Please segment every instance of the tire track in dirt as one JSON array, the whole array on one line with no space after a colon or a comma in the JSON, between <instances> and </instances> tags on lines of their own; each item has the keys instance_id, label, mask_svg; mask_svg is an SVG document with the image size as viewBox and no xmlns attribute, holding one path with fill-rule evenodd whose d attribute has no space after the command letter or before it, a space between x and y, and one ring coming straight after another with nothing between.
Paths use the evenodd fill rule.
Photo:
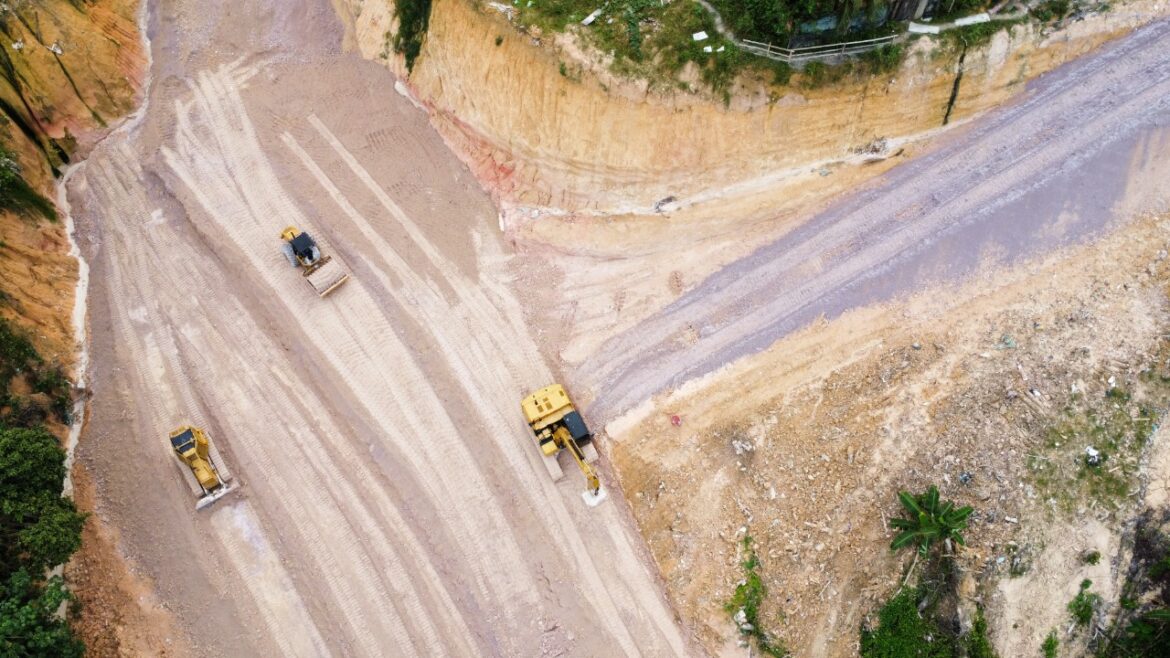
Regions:
<instances>
[{"instance_id":1,"label":"tire track in dirt","mask_svg":"<svg viewBox=\"0 0 1170 658\"><path fill-rule=\"evenodd\" d=\"M944 141L934 152L886 174L884 185L861 192L749 256L721 270L637 327L613 337L575 369L576 380L584 382L597 398L589 411L606 418L628 410L652 395L712 371L737 358L763 350L776 339L824 314L833 316L853 306L873 302L915 289L923 283L914 272L952 250L955 259L944 267L950 276L962 275L978 265L985 249L996 249L1012 257L1093 234L1112 219L1112 204L1123 192L1127 170L1113 162L1124 148L1170 112L1170 54L1163 46L1170 37L1170 20L1161 20L1092 55L1042 78L1024 100L994 113ZM1024 200L1045 194L1079 200L1078 224L1060 231L1050 230L1055 217L1027 208L1012 213ZM1066 186L1073 177L1086 177L1099 187L1094 196Z\"/></svg>"},{"instance_id":2,"label":"tire track in dirt","mask_svg":"<svg viewBox=\"0 0 1170 658\"><path fill-rule=\"evenodd\" d=\"M315 116L308 119L355 174L403 226L437 271L445 273L444 282L459 298L455 307L447 303L440 291L442 287L420 280L342 194L340 185L329 179L292 135L284 133L281 139L374 246L396 278L407 283L404 287L418 291L410 300L413 306L422 311L436 341L442 349L469 399L480 399L495 392L496 403L479 406L490 435L514 473L525 474L523 491L548 527L555 528L554 538L564 537L562 550L571 555L574 547L586 542L574 526L563 522L569 515L552 483L547 480L537 454L525 440L518 444L514 437L527 437L527 430L515 414L504 414L516 405L515 399L505 399L518 381L527 382L527 388L552 379L528 333L517 330L520 309L514 300L509 304L496 288L483 287L484 276L476 283L461 276L457 267L440 254L407 215L384 193L369 174ZM652 581L643 581L644 587L625 590L597 589L592 583L605 583L600 570L587 554L579 559L580 581L590 589L588 596L610 619L615 628L621 628L621 616L609 600L616 595L630 602L624 614L661 608ZM661 614L653 620L659 631L670 637L671 619ZM631 536L619 537L611 531L612 548L629 547ZM499 361L518 354L529 358L502 365ZM499 372L512 372L511 382L501 382ZM632 636L624 646L627 653L636 651ZM637 564L636 555L627 550L628 564ZM620 519L614 519L606 527L621 528ZM681 644L674 645L677 652L684 651ZM467 320L451 322L452 316ZM488 291L498 293L489 300Z\"/></svg>"},{"instance_id":3,"label":"tire track in dirt","mask_svg":"<svg viewBox=\"0 0 1170 658\"><path fill-rule=\"evenodd\" d=\"M288 288L299 277L281 261L275 237L284 224L294 224L312 232L329 249L325 236L282 190L282 183L270 168L236 88L247 79L236 70L201 74L192 87L193 99L176 104L174 144L163 148L162 158L200 209L197 230L211 240L221 234L245 257L247 278L270 290L286 316L345 385L370 422L385 436L374 438L387 450L405 455L412 473L442 515L434 520L456 538L457 571L473 583L477 608L494 610L493 632L531 627L534 612L551 603L577 608L574 623L593 616L607 635L590 641L615 642L623 653L636 656L644 646L657 655L684 653L685 647L645 565L629 547L637 542L613 505L598 514L567 509L560 489L548 481L517 411L520 388L546 383L550 376L538 353L529 336L517 333L519 308L515 301L502 302L479 290L480 282L467 279L416 229L411 247L423 250L457 299L449 303L437 282L418 277L346 198L348 190L323 171L291 136L283 140L381 256L387 273L374 275L401 308L420 311L420 323L431 328L443 359L459 376L467 399L479 401L471 411L485 429L483 454L476 460L461 441L420 441L413 437L460 437L455 420L379 308L363 280L352 281L327 300L317 300L306 286ZM568 592L537 600L539 568L531 564L531 539L521 551L517 533L532 534L508 520L479 463L486 461L508 474L510 493L543 522L537 535L553 542L537 552L568 580L561 586L578 591L583 600ZM317 504L348 509L364 494L342 494ZM607 524L624 530L588 536L578 530L583 522ZM627 559L602 569L591 556L617 553ZM362 176L350 154L349 169L372 190L382 190L368 174ZM297 317L298 308L325 306L310 318ZM476 550L476 537L492 537L490 550ZM433 605L428 612L442 619L452 613ZM232 350L238 336L211 351ZM253 382L240 390L261 390L264 382ZM360 619L362 609L347 611L347 619ZM498 296L504 288L495 284L485 289ZM393 378L388 380L384 364L394 364ZM448 504L455 490L461 499ZM400 210L399 222L411 222ZM364 640L363 654L374 644ZM526 651L518 644L507 651Z\"/></svg>"}]
</instances>

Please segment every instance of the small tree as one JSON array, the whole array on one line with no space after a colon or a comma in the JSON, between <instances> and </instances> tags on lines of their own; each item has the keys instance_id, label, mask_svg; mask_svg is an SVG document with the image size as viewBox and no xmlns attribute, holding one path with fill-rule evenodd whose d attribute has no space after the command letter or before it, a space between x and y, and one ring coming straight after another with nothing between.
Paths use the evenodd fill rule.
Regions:
<instances>
[{"instance_id":1,"label":"small tree","mask_svg":"<svg viewBox=\"0 0 1170 658\"><path fill-rule=\"evenodd\" d=\"M890 525L901 532L896 536L891 544L891 549L896 550L915 544L920 554L925 557L935 543L953 541L961 546L965 543L960 531L967 527L967 519L974 509L969 506L956 509L952 501L940 502L938 487L931 485L927 491L920 495L914 495L906 491L899 492L898 497L905 510L907 517L891 519Z\"/></svg>"}]
</instances>

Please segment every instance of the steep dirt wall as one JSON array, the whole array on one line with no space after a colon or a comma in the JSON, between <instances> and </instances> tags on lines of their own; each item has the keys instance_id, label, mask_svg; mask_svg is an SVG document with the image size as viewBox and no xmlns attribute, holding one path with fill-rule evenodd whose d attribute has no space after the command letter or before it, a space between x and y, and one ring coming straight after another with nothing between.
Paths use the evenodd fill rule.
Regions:
<instances>
[{"instance_id":1,"label":"steep dirt wall","mask_svg":"<svg viewBox=\"0 0 1170 658\"><path fill-rule=\"evenodd\" d=\"M53 170L68 159L83 154L109 124L128 112L134 105L146 68L146 58L135 22L139 4L133 0L103 0L87 3L56 1L6 3L0 13L0 142L14 154L26 182L48 200L56 199ZM63 223L31 214L0 213L0 315L29 331L35 347L47 360L69 366L73 363L75 344L70 320L77 265L70 256Z\"/></svg>"},{"instance_id":2,"label":"steep dirt wall","mask_svg":"<svg viewBox=\"0 0 1170 658\"><path fill-rule=\"evenodd\" d=\"M876 137L911 136L941 126L957 72L957 54L940 52L925 40L916 44L903 67L894 76L817 90L767 89L759 82L740 82L729 104L703 101L689 94L653 95L634 84L618 89L591 76L565 76L560 63L574 60L567 39L556 40L565 48L520 33L494 10L463 0L435 0L427 39L407 85L431 111L436 127L506 205L550 206L567 210L638 211L667 196L686 197L819 160L841 157ZM1092 17L1046 37L1023 25L998 36L986 47L968 54L952 122L1002 102L1021 89L1024 82L1167 10L1164 5L1146 2L1117 7L1109 16ZM350 42L368 58L382 60L402 76L404 65L386 44L394 28L392 0L334 0L351 29Z\"/></svg>"},{"instance_id":3,"label":"steep dirt wall","mask_svg":"<svg viewBox=\"0 0 1170 658\"><path fill-rule=\"evenodd\" d=\"M57 198L55 172L68 161L77 161L138 103L149 62L138 27L139 0L41 0L8 2L0 6L0 141L19 164L21 176L31 188L51 202ZM40 355L48 362L72 370L77 358L77 337L73 334L72 316L79 264L70 254L64 222L32 212L17 213L0 210L0 316L26 331ZM117 550L117 532L93 515L83 530L83 545L64 569L68 585L81 603L80 614L70 622L86 645L89 656L170 655L181 653L178 637L170 630L169 619L153 602L150 588L133 575ZM74 497L80 511L93 512L93 478L79 466L73 469ZM69 428L52 422L49 427L63 439Z\"/></svg>"}]
</instances>

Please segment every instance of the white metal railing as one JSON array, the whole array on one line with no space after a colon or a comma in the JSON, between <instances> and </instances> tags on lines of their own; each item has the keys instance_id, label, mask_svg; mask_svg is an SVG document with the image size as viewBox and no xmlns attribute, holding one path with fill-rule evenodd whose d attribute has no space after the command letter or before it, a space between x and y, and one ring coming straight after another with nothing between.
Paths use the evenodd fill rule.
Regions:
<instances>
[{"instance_id":1,"label":"white metal railing","mask_svg":"<svg viewBox=\"0 0 1170 658\"><path fill-rule=\"evenodd\" d=\"M791 64L805 61L858 54L870 51L895 42L900 39L900 35L890 35L871 39L799 48L788 48L776 46L772 44L748 40L735 40L737 45L744 50L772 59Z\"/></svg>"}]
</instances>

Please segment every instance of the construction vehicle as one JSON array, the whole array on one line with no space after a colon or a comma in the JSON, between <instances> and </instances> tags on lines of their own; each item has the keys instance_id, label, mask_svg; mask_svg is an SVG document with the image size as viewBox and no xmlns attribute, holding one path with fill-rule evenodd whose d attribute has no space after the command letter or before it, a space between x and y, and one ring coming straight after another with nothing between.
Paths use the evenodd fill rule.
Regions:
<instances>
[{"instance_id":1,"label":"construction vehicle","mask_svg":"<svg viewBox=\"0 0 1170 658\"><path fill-rule=\"evenodd\" d=\"M197 510L205 508L229 493L233 489L228 483L231 478L206 434L199 428L192 426L181 426L170 433L170 442L180 461L188 467L188 481L192 486L192 491L200 497L195 506Z\"/></svg>"},{"instance_id":2,"label":"construction vehicle","mask_svg":"<svg viewBox=\"0 0 1170 658\"><path fill-rule=\"evenodd\" d=\"M308 233L301 231L293 226L288 226L281 232L281 238L284 242L282 250L291 266L303 268L303 275L320 297L324 297L332 292L348 280L349 276L343 267L333 260L331 256L323 256L316 242Z\"/></svg>"},{"instance_id":3,"label":"construction vehicle","mask_svg":"<svg viewBox=\"0 0 1170 658\"><path fill-rule=\"evenodd\" d=\"M564 388L557 383L540 389L524 398L521 405L526 420L533 432L542 454L545 465L554 481L561 479L563 472L557 460L560 451L568 451L586 478L588 489L581 495L588 505L595 506L606 498L597 473L591 463L597 460L597 452L592 443L592 436L579 412L575 408Z\"/></svg>"}]
</instances>

